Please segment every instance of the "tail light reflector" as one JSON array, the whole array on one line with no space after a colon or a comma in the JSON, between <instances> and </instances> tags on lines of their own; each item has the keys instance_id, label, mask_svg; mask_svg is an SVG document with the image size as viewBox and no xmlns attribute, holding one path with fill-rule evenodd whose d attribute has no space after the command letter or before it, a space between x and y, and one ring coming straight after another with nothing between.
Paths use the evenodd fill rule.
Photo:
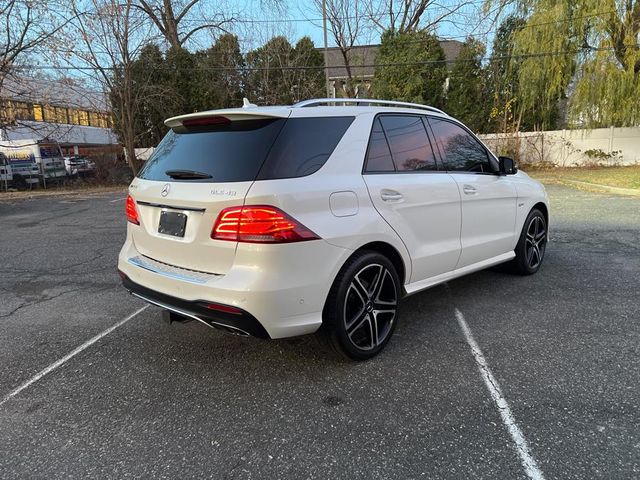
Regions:
<instances>
[{"instance_id":1,"label":"tail light reflector","mask_svg":"<svg viewBox=\"0 0 640 480\"><path fill-rule=\"evenodd\" d=\"M207 303L203 306L211 310L238 315L242 315L244 313L243 310L233 306L215 303Z\"/></svg>"},{"instance_id":2,"label":"tail light reflector","mask_svg":"<svg viewBox=\"0 0 640 480\"><path fill-rule=\"evenodd\" d=\"M140 224L137 210L135 202L131 195L128 195L126 200L125 209L127 220L132 223L138 225Z\"/></svg>"},{"instance_id":3,"label":"tail light reflector","mask_svg":"<svg viewBox=\"0 0 640 480\"><path fill-rule=\"evenodd\" d=\"M231 207L223 209L218 216L210 238L218 240L225 240L250 243L287 243L319 239L316 234L294 219L276 207L263 205L252 205L240 207Z\"/></svg>"}]
</instances>

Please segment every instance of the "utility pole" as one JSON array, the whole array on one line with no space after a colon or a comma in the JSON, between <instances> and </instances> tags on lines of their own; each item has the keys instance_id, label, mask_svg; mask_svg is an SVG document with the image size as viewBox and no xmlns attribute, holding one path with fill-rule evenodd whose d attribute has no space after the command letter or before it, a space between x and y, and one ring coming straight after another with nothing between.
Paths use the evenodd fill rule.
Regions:
<instances>
[{"instance_id":1,"label":"utility pole","mask_svg":"<svg viewBox=\"0 0 640 480\"><path fill-rule=\"evenodd\" d=\"M329 72L327 42L327 21L326 4L326 0L322 0L323 22L324 48L324 69L325 73L326 93L326 98L331 98L331 91L329 77Z\"/></svg>"}]
</instances>

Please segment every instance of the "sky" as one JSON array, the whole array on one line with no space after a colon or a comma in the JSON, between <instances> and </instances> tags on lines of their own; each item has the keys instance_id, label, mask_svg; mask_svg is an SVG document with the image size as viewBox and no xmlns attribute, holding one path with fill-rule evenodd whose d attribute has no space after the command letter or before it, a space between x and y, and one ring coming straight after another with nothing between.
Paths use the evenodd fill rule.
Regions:
<instances>
[{"instance_id":1,"label":"sky","mask_svg":"<svg viewBox=\"0 0 640 480\"><path fill-rule=\"evenodd\" d=\"M294 44L304 36L309 36L317 47L323 47L322 13L313 0L201 0L182 21L182 27L187 30L198 26L207 21L215 21L221 18L215 14L222 12L226 18L232 18L234 22L224 26L231 32L238 36L243 53L259 47L275 36L282 35L286 37ZM489 54L495 28L489 20L479 21L482 16L482 8L486 0L432 0L433 5L428 7L423 19L427 21L441 16L446 8L458 5L464 1L466 6L458 13L439 23L435 33L442 39L452 39L463 41L468 33L485 42ZM65 60L60 63L67 66L67 70L57 70L54 62L48 52L35 55L34 64L46 65L48 75L81 78L91 82L91 73L73 68L84 65L71 54L65 56ZM220 35L220 30L200 30L185 46L191 51L209 48L215 41L216 37ZM372 25L357 40L356 45L373 44L379 43L381 31ZM157 29L150 24L148 31L155 35L154 41L162 46L166 46ZM82 50L87 47L80 42L67 48ZM328 46L336 46L329 30ZM174 0L176 5L185 4L188 0ZM91 10L91 2L87 2L87 11ZM149 37L145 36L143 42L147 42Z\"/></svg>"},{"instance_id":2,"label":"sky","mask_svg":"<svg viewBox=\"0 0 640 480\"><path fill-rule=\"evenodd\" d=\"M216 4L230 12L239 20L232 28L233 33L237 33L244 50L249 50L263 44L270 38L277 35L284 35L293 42L304 36L309 36L318 47L323 46L322 13L315 5L314 0L279 0L278 4L267 0L256 1L246 0L228 0ZM488 20L480 22L482 6L486 0L467 0L468 4L461 12L440 23L437 29L438 36L444 39L450 38L462 41L470 32L490 44L493 38L492 32L485 33L496 28ZM424 18L436 18L444 12L443 8L459 4L461 0L435 0L433 7L428 8ZM371 28L362 35L358 44L379 43L381 31ZM199 36L192 48L202 48L209 45L213 39L211 32ZM336 46L329 31L328 46Z\"/></svg>"}]
</instances>

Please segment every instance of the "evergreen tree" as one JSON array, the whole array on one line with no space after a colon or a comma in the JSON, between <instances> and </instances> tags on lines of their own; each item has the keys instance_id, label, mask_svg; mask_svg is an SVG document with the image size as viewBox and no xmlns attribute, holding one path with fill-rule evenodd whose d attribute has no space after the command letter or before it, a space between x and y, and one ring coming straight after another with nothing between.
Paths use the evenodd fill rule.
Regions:
<instances>
[{"instance_id":1,"label":"evergreen tree","mask_svg":"<svg viewBox=\"0 0 640 480\"><path fill-rule=\"evenodd\" d=\"M232 34L224 34L218 38L214 44L209 49L195 53L196 73L198 79L196 87L196 97L193 104L196 110L237 107L242 104L243 75L244 59L241 53L238 38Z\"/></svg>"},{"instance_id":2,"label":"evergreen tree","mask_svg":"<svg viewBox=\"0 0 640 480\"><path fill-rule=\"evenodd\" d=\"M526 23L523 18L513 15L506 18L499 26L493 44L492 53L489 63L487 75L487 95L491 100L490 123L490 130L496 132L512 132L520 130L527 130L534 123L519 106L518 100L519 90L519 68L521 63L519 59L513 57L513 44L514 36Z\"/></svg>"},{"instance_id":3,"label":"evergreen tree","mask_svg":"<svg viewBox=\"0 0 640 480\"><path fill-rule=\"evenodd\" d=\"M279 36L271 39L264 45L248 53L246 57L247 66L251 68L247 76L246 89L247 96L253 101L262 105L292 104L293 96L291 91L292 81L291 83L292 72L289 68L292 64L293 47L285 37Z\"/></svg>"},{"instance_id":4,"label":"evergreen tree","mask_svg":"<svg viewBox=\"0 0 640 480\"><path fill-rule=\"evenodd\" d=\"M163 54L155 43L144 47L135 61L132 69L138 97L140 101L140 109L136 117L136 129L137 147L151 147L157 145L167 131L164 122L167 116L165 97L167 93L165 85L166 81L166 73Z\"/></svg>"},{"instance_id":5,"label":"evergreen tree","mask_svg":"<svg viewBox=\"0 0 640 480\"><path fill-rule=\"evenodd\" d=\"M472 38L468 38L462 46L450 73L447 95L447 112L460 120L474 131L483 132L487 130L489 113L485 96L485 81L486 73L482 66L482 60L486 50L482 43Z\"/></svg>"},{"instance_id":6,"label":"evergreen tree","mask_svg":"<svg viewBox=\"0 0 640 480\"><path fill-rule=\"evenodd\" d=\"M322 67L324 63L322 53L317 50L309 37L303 37L293 48L285 37L274 37L263 46L247 54L246 59L247 66L253 69L248 72L245 93L248 98L262 105L291 104L306 98L323 96L324 88L324 73Z\"/></svg>"},{"instance_id":7,"label":"evergreen tree","mask_svg":"<svg viewBox=\"0 0 640 480\"><path fill-rule=\"evenodd\" d=\"M167 52L165 56L165 64L164 68L166 72L165 83L168 94L166 109L169 116L184 114L197 111L202 103L198 97L200 89L198 83L199 79L196 73L197 69L195 56L184 48L178 47L171 47Z\"/></svg>"},{"instance_id":8,"label":"evergreen tree","mask_svg":"<svg viewBox=\"0 0 640 480\"><path fill-rule=\"evenodd\" d=\"M375 59L376 66L375 75L372 84L372 93L374 98L422 103L440 108L444 107L445 100L444 89L447 72L444 52L439 42L435 36L423 31L406 33L397 33L393 31L388 31L383 34L381 44Z\"/></svg>"},{"instance_id":9,"label":"evergreen tree","mask_svg":"<svg viewBox=\"0 0 640 480\"><path fill-rule=\"evenodd\" d=\"M323 54L315 46L310 37L306 36L297 42L292 53L292 65L301 68L294 71L293 80L293 99L295 102L310 98L325 97L325 77L323 68L324 64Z\"/></svg>"}]
</instances>

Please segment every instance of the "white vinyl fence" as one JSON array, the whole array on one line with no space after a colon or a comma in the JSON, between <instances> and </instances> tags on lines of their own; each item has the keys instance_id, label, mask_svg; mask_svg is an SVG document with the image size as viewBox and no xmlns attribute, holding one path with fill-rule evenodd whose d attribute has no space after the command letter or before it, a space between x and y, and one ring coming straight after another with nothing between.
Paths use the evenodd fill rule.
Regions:
<instances>
[{"instance_id":1,"label":"white vinyl fence","mask_svg":"<svg viewBox=\"0 0 640 480\"><path fill-rule=\"evenodd\" d=\"M631 165L640 164L640 127L618 128L611 127L587 130L560 130L536 132L522 132L515 134L490 134L480 135L483 141L498 155L512 156L522 164L531 165L552 165L564 167L577 166L616 165Z\"/></svg>"}]
</instances>

